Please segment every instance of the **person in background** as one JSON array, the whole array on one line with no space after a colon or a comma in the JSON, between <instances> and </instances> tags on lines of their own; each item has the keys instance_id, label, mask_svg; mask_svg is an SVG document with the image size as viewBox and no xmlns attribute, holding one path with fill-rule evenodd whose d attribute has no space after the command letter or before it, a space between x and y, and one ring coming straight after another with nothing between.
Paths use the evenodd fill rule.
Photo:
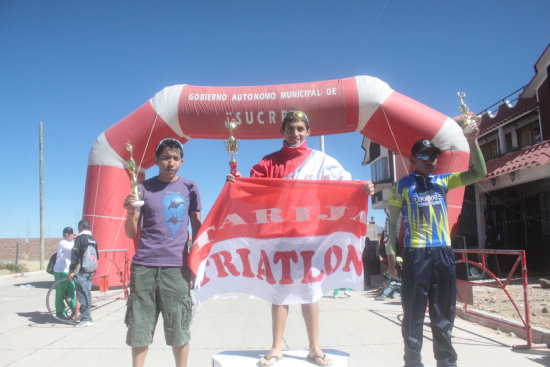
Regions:
<instances>
[{"instance_id":1,"label":"person in background","mask_svg":"<svg viewBox=\"0 0 550 367\"><path fill-rule=\"evenodd\" d=\"M364 272L364 289L367 290L373 288L373 274L379 274L380 270L380 263L376 253L377 253L376 242L371 241L369 237L365 237L365 244L362 255L363 264Z\"/></svg>"},{"instance_id":2,"label":"person in background","mask_svg":"<svg viewBox=\"0 0 550 367\"><path fill-rule=\"evenodd\" d=\"M69 274L69 268L71 264L71 253L74 246L74 235L73 228L69 227L65 227L63 230L63 238L58 245L56 257L56 261L54 267L54 280L57 281L57 280L67 278ZM69 319L75 315L76 303L74 282L69 281L59 283L56 287L55 303L56 315L58 318ZM69 307L72 312L69 316L66 313L66 307Z\"/></svg>"},{"instance_id":3,"label":"person in background","mask_svg":"<svg viewBox=\"0 0 550 367\"><path fill-rule=\"evenodd\" d=\"M339 295L340 288L335 288L333 291L333 297L338 299ZM344 295L347 297L351 297L350 288L344 288Z\"/></svg>"},{"instance_id":4,"label":"person in background","mask_svg":"<svg viewBox=\"0 0 550 367\"><path fill-rule=\"evenodd\" d=\"M75 279L81 282L87 289L90 295L91 293L93 276L95 272L85 272L81 267L84 254L86 251L88 246L94 246L97 254L97 243L90 230L90 224L88 220L82 219L78 224L79 234L76 238L71 254L71 266L70 264L68 279L71 280ZM91 315L91 305L88 304L86 296L80 292L77 291L77 296L81 305L81 309L85 308L86 310L83 315L80 323L77 324L76 327L92 327L94 324Z\"/></svg>"},{"instance_id":5,"label":"person in background","mask_svg":"<svg viewBox=\"0 0 550 367\"><path fill-rule=\"evenodd\" d=\"M400 296L401 290L401 282L400 278L396 279L390 276L388 272L384 272L384 276L386 279L383 283L384 288L379 295L375 297L375 300L380 301L386 300L388 298L394 299L396 296ZM396 260L399 277L401 275L402 259L400 256L396 256Z\"/></svg>"}]
</instances>

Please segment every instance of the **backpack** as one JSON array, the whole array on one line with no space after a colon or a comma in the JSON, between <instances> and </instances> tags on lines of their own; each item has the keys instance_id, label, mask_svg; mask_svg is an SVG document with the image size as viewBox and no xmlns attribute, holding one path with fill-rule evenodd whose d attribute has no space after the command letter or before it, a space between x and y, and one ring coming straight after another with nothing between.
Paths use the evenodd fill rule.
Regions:
<instances>
[{"instance_id":1,"label":"backpack","mask_svg":"<svg viewBox=\"0 0 550 367\"><path fill-rule=\"evenodd\" d=\"M96 249L94 245L96 242L92 239L88 240L89 244L83 254L81 265L82 271L89 273L95 271L98 265L98 254Z\"/></svg>"},{"instance_id":2,"label":"backpack","mask_svg":"<svg viewBox=\"0 0 550 367\"><path fill-rule=\"evenodd\" d=\"M54 273L54 268L56 261L57 252L50 257L46 270L46 272L53 275Z\"/></svg>"}]
</instances>

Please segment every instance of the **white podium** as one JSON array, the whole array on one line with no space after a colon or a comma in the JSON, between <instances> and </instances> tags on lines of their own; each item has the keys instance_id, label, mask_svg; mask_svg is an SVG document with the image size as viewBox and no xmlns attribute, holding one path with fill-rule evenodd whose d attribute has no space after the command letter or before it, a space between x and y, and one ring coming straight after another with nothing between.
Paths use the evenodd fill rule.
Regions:
<instances>
[{"instance_id":1,"label":"white podium","mask_svg":"<svg viewBox=\"0 0 550 367\"><path fill-rule=\"evenodd\" d=\"M212 367L256 367L258 360L268 352L268 350L238 350L234 351L226 351L212 356ZM283 359L274 364L274 367L311 367L315 365L306 359L308 352L307 348L299 350L283 350ZM332 362L331 367L349 367L349 354L341 351L329 349L324 349L325 353L331 358Z\"/></svg>"}]
</instances>

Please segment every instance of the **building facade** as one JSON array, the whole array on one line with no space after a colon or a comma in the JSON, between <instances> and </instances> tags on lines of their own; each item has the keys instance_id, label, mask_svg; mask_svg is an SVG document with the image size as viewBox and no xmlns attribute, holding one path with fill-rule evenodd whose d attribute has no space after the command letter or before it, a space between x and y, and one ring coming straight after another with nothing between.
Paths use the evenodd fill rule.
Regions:
<instances>
[{"instance_id":1,"label":"building facade","mask_svg":"<svg viewBox=\"0 0 550 367\"><path fill-rule=\"evenodd\" d=\"M518 249L526 251L528 267L531 272L550 268L550 82L548 76L550 68L550 45L535 63L535 75L527 85L481 113L479 124L480 131L479 142L486 161L488 174L486 178L472 188L468 188L468 193L474 195L478 227L477 242L482 249L485 244L486 223L492 222L501 236L500 247L504 249Z\"/></svg>"},{"instance_id":2,"label":"building facade","mask_svg":"<svg viewBox=\"0 0 550 367\"><path fill-rule=\"evenodd\" d=\"M458 247L485 248L486 223L493 222L501 237L500 248L505 249L519 249L526 250L529 271L546 270L550 268L550 82L548 76L550 69L550 44L535 63L535 75L529 83L476 116L480 131L478 140L487 164L488 175L481 181L466 188L457 236L452 241ZM366 153L362 164L370 164L371 178L375 184L376 192L372 199L374 209L386 209L392 183L408 173L409 167L407 159L365 138L362 145Z\"/></svg>"}]
</instances>

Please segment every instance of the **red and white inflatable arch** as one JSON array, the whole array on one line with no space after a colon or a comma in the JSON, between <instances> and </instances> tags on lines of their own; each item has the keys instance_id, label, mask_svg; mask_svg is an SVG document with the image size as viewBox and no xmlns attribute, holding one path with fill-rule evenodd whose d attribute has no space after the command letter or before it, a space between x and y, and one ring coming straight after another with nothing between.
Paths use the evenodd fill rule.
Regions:
<instances>
[{"instance_id":1,"label":"red and white inflatable arch","mask_svg":"<svg viewBox=\"0 0 550 367\"><path fill-rule=\"evenodd\" d=\"M224 123L229 116L237 119L241 126L234 131L237 139L263 139L280 137L281 121L286 112L292 108L300 109L307 113L312 125L312 135L323 135L356 131L406 158L415 140L430 138L445 151L439 158L436 173L460 171L468 168L469 148L460 128L454 120L422 104L392 90L386 83L370 76L356 76L351 78L295 84L239 87L207 87L180 85L166 87L139 108L100 135L94 144L89 155L83 216L90 221L94 235L102 249L127 249L130 257L134 255L134 242L124 235L125 211L121 205L131 188L126 166L129 155L124 146L129 139L135 148L134 157L141 170L139 180L145 179L143 172L154 164L154 151L159 141L166 137L175 137L184 143L193 138L226 139L229 135ZM461 209L464 190L452 190L448 198L449 225L453 234ZM113 273L113 269L105 269L107 262L103 262L104 266L99 268L97 275ZM108 282L112 285L121 284L117 275L112 274Z\"/></svg>"}]
</instances>

